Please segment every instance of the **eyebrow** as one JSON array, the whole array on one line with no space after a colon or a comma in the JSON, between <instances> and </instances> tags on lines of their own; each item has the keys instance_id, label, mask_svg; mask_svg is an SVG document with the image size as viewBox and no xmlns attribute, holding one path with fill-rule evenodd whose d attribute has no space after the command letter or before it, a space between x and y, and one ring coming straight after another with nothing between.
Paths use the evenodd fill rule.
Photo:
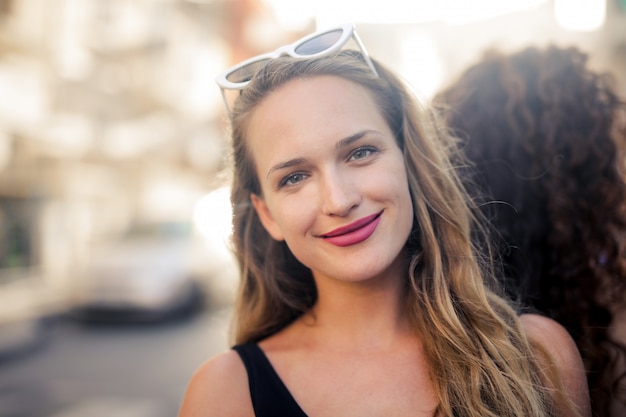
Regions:
<instances>
[{"instance_id":1,"label":"eyebrow","mask_svg":"<svg viewBox=\"0 0 626 417\"><path fill-rule=\"evenodd\" d=\"M339 141L336 145L336 149L339 150L350 145L365 136L369 134L382 135L379 131L371 129L367 129L362 131L361 131L347 137Z\"/></svg>"},{"instance_id":2,"label":"eyebrow","mask_svg":"<svg viewBox=\"0 0 626 417\"><path fill-rule=\"evenodd\" d=\"M361 131L342 139L335 145L335 149L339 150L348 146L362 138L367 135L372 134L377 135L381 135L381 132L371 129L368 129ZM270 168L268 172L266 177L268 177L275 171L283 169L288 168L302 164L306 162L306 158L296 158L279 163Z\"/></svg>"},{"instance_id":3,"label":"eyebrow","mask_svg":"<svg viewBox=\"0 0 626 417\"><path fill-rule=\"evenodd\" d=\"M304 163L307 160L304 158L297 158L280 163L279 163L270 168L266 176L266 178L268 177L275 171L299 165Z\"/></svg>"}]
</instances>

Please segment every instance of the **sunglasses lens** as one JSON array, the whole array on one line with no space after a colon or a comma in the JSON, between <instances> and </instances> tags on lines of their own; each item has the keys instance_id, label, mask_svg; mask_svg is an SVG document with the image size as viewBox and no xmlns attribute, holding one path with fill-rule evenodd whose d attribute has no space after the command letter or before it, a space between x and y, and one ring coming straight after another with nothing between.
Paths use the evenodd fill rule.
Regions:
<instances>
[{"instance_id":1,"label":"sunglasses lens","mask_svg":"<svg viewBox=\"0 0 626 417\"><path fill-rule=\"evenodd\" d=\"M252 62L242 67L236 69L229 73L226 78L229 82L236 83L242 83L250 81L259 70L266 65L269 60L269 58L264 59Z\"/></svg>"},{"instance_id":2,"label":"sunglasses lens","mask_svg":"<svg viewBox=\"0 0 626 417\"><path fill-rule=\"evenodd\" d=\"M295 48L295 52L300 56L308 56L317 54L335 45L341 38L343 34L342 28L328 32L324 33L299 45Z\"/></svg>"}]
</instances>

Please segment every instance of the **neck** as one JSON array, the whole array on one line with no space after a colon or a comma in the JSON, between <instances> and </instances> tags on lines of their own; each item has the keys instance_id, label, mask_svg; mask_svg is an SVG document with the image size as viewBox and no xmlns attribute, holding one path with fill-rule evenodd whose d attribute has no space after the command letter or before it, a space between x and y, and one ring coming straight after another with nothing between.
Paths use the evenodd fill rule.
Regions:
<instances>
[{"instance_id":1,"label":"neck","mask_svg":"<svg viewBox=\"0 0 626 417\"><path fill-rule=\"evenodd\" d=\"M314 336L340 349L343 346L353 349L358 346L364 349L383 349L397 343L398 338L411 334L403 309L403 280L398 279L384 279L355 283L321 279L317 280L318 286L318 301L310 313L303 317L302 322L310 330L315 328Z\"/></svg>"}]
</instances>

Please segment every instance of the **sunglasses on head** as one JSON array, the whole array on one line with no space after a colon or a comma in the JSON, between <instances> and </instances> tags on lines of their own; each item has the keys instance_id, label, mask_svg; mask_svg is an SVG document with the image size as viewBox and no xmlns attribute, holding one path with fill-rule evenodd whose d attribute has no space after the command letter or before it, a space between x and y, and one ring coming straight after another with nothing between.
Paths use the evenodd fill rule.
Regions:
<instances>
[{"instance_id":1,"label":"sunglasses on head","mask_svg":"<svg viewBox=\"0 0 626 417\"><path fill-rule=\"evenodd\" d=\"M358 36L353 24L346 24L339 27L314 33L307 36L291 44L279 48L272 52L259 55L244 61L230 68L215 79L221 90L227 110L230 111L225 94L225 90L243 90L258 71L262 68L271 60L286 55L295 58L316 58L333 53L341 49L350 39L354 39L360 49L364 59L374 74L379 76L364 46Z\"/></svg>"}]
</instances>

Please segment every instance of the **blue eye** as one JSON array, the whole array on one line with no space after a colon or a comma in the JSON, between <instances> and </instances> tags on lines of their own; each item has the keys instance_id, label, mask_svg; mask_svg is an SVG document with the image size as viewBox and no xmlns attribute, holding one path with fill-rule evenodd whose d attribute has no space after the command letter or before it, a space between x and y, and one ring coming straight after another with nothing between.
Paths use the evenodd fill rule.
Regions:
<instances>
[{"instance_id":1,"label":"blue eye","mask_svg":"<svg viewBox=\"0 0 626 417\"><path fill-rule=\"evenodd\" d=\"M365 159L369 157L378 151L376 148L369 146L365 146L355 149L349 156L349 160L360 160Z\"/></svg>"},{"instance_id":2,"label":"blue eye","mask_svg":"<svg viewBox=\"0 0 626 417\"><path fill-rule=\"evenodd\" d=\"M306 174L301 172L297 172L289 175L283 178L278 185L278 188L281 188L285 186L293 186L306 179Z\"/></svg>"}]
</instances>

